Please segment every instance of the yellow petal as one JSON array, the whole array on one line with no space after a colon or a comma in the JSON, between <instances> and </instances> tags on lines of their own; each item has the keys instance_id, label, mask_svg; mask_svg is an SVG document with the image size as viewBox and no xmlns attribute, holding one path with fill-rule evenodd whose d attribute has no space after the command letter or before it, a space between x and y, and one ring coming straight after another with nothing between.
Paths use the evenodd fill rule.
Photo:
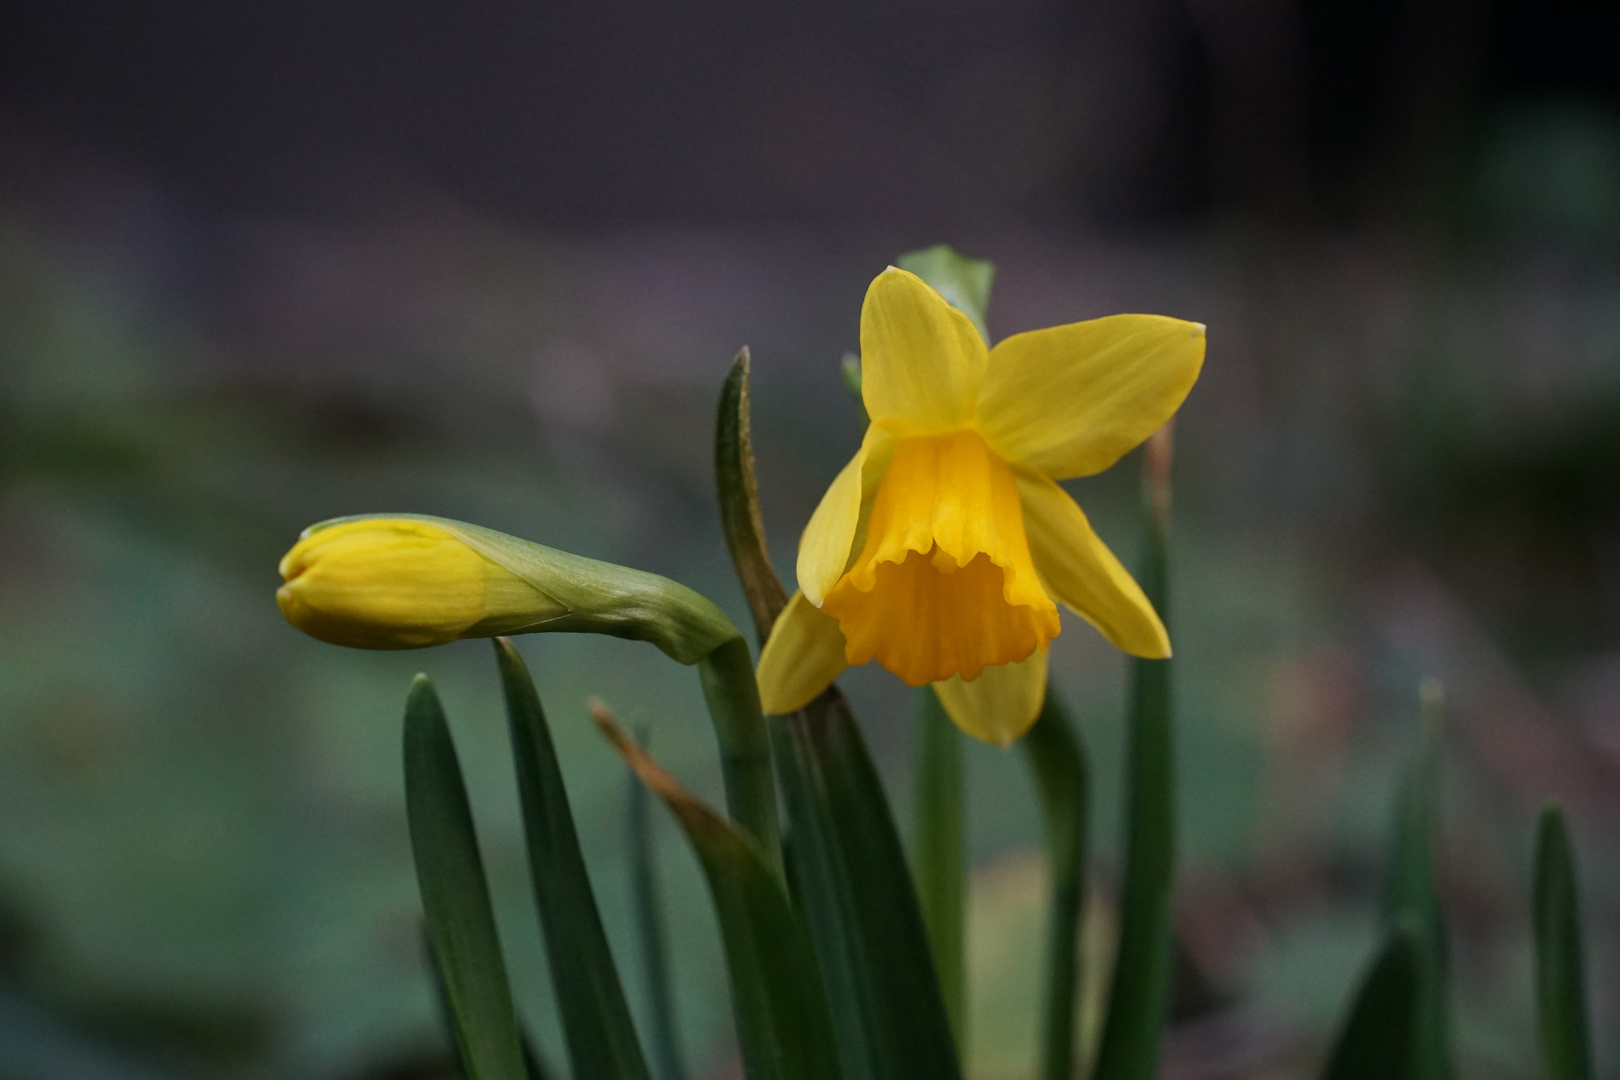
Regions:
<instances>
[{"instance_id":1,"label":"yellow petal","mask_svg":"<svg viewBox=\"0 0 1620 1080\"><path fill-rule=\"evenodd\" d=\"M763 710L768 714L785 714L801 708L820 694L846 668L844 639L837 621L811 604L802 592L795 592L775 622L770 636L762 650L756 674Z\"/></svg>"},{"instance_id":2,"label":"yellow petal","mask_svg":"<svg viewBox=\"0 0 1620 1080\"><path fill-rule=\"evenodd\" d=\"M1048 651L1044 646L1023 661L988 668L976 679L966 682L959 676L935 683L934 688L947 712L960 729L976 738L1003 747L1010 745L1033 725L1043 706L1047 683Z\"/></svg>"},{"instance_id":3,"label":"yellow petal","mask_svg":"<svg viewBox=\"0 0 1620 1080\"><path fill-rule=\"evenodd\" d=\"M823 496L801 536L796 571L800 588L815 606L820 606L827 592L843 573L850 559L863 509L870 501L893 449L893 438L875 425L868 428L859 451L838 475Z\"/></svg>"},{"instance_id":4,"label":"yellow petal","mask_svg":"<svg viewBox=\"0 0 1620 1080\"><path fill-rule=\"evenodd\" d=\"M847 641L846 660L855 665L874 659L916 687L958 674L974 679L984 667L1024 659L1060 631L1056 606L1042 586L1025 537L1019 495L1011 470L973 431L961 430L945 435L900 439L873 500L860 553L822 602L822 610L838 619Z\"/></svg>"},{"instance_id":5,"label":"yellow petal","mask_svg":"<svg viewBox=\"0 0 1620 1080\"><path fill-rule=\"evenodd\" d=\"M979 394L975 425L998 454L1059 479L1100 473L1162 426L1182 403L1200 372L1205 350L1204 325L1154 315L1119 315L1015 335L996 345Z\"/></svg>"},{"instance_id":6,"label":"yellow petal","mask_svg":"<svg viewBox=\"0 0 1620 1080\"><path fill-rule=\"evenodd\" d=\"M280 562L280 572L286 582L277 590L278 605L289 622L317 639L345 646L378 649L412 648L444 643L470 632L500 633L563 614L563 607L520 577L474 550L451 532L425 521L369 517L308 531Z\"/></svg>"},{"instance_id":7,"label":"yellow petal","mask_svg":"<svg viewBox=\"0 0 1620 1080\"><path fill-rule=\"evenodd\" d=\"M935 433L968 425L988 360L985 343L969 319L915 275L891 266L874 280L863 303L860 328L863 400L872 422L900 435Z\"/></svg>"},{"instance_id":8,"label":"yellow petal","mask_svg":"<svg viewBox=\"0 0 1620 1080\"><path fill-rule=\"evenodd\" d=\"M1162 622L1135 580L1094 532L1080 507L1051 478L1020 468L1015 473L1030 549L1035 565L1051 594L1098 629L1113 645L1130 654L1154 660L1170 656L1170 641Z\"/></svg>"}]
</instances>

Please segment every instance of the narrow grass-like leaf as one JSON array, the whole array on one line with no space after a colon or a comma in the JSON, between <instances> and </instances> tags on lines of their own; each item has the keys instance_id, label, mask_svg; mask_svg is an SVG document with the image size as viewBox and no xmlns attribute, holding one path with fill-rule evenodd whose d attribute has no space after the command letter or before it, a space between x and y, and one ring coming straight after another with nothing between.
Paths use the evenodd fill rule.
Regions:
<instances>
[{"instance_id":1,"label":"narrow grass-like leaf","mask_svg":"<svg viewBox=\"0 0 1620 1080\"><path fill-rule=\"evenodd\" d=\"M1363 980L1322 1075L1324 1080L1417 1080L1418 945L1411 927L1399 926L1389 934L1373 966Z\"/></svg>"},{"instance_id":2,"label":"narrow grass-like leaf","mask_svg":"<svg viewBox=\"0 0 1620 1080\"><path fill-rule=\"evenodd\" d=\"M532 880L553 983L575 1080L650 1080L587 875L560 770L540 701L523 661L509 640L497 637L494 642L508 714Z\"/></svg>"},{"instance_id":3,"label":"narrow grass-like leaf","mask_svg":"<svg viewBox=\"0 0 1620 1080\"><path fill-rule=\"evenodd\" d=\"M677 817L705 871L718 916L731 984L733 1008L747 1080L839 1080L838 1059L825 992L815 973L815 958L781 877L765 859L753 839L694 798L640 749L598 703L592 706L596 722L643 782L662 798Z\"/></svg>"},{"instance_id":4,"label":"narrow grass-like leaf","mask_svg":"<svg viewBox=\"0 0 1620 1080\"><path fill-rule=\"evenodd\" d=\"M459 763L438 697L426 675L418 675L411 685L406 704L403 745L407 817L425 916L425 929L433 964L453 1026L459 1054L470 1080L526 1080L520 1039L486 881Z\"/></svg>"},{"instance_id":5,"label":"narrow grass-like leaf","mask_svg":"<svg viewBox=\"0 0 1620 1080\"><path fill-rule=\"evenodd\" d=\"M651 804L646 788L632 772L628 775L627 792L632 904L642 953L652 1050L652 1054L660 1080L685 1080L686 1074L680 1050L668 963L666 934L658 882L656 854L652 838ZM641 732L640 741L646 743L646 734Z\"/></svg>"},{"instance_id":6,"label":"narrow grass-like leaf","mask_svg":"<svg viewBox=\"0 0 1620 1080\"><path fill-rule=\"evenodd\" d=\"M1021 743L1035 780L1043 810L1050 879L1050 891L1041 1028L1040 1077L1044 1080L1068 1080L1075 1075L1077 998L1080 984L1079 944L1084 905L1089 791L1089 770L1084 746L1055 689L1049 685L1041 714Z\"/></svg>"},{"instance_id":7,"label":"narrow grass-like leaf","mask_svg":"<svg viewBox=\"0 0 1620 1080\"><path fill-rule=\"evenodd\" d=\"M1162 1032L1167 1019L1172 968L1171 894L1175 854L1175 821L1170 660L1133 659L1126 767L1126 834L1120 910L1120 935L1109 1000L1095 1071L1099 1080L1147 1080L1156 1075ZM1146 549L1140 585L1162 618L1168 621L1167 603L1169 487L1169 430L1156 434L1147 447Z\"/></svg>"},{"instance_id":8,"label":"narrow grass-like leaf","mask_svg":"<svg viewBox=\"0 0 1620 1080\"><path fill-rule=\"evenodd\" d=\"M832 687L799 713L772 719L774 744L792 836L792 878L828 988L846 1076L854 1080L960 1080L961 1070L918 901L884 791L856 723L840 693Z\"/></svg>"},{"instance_id":9,"label":"narrow grass-like leaf","mask_svg":"<svg viewBox=\"0 0 1620 1080\"><path fill-rule=\"evenodd\" d=\"M914 881L936 964L942 994L959 1048L965 1046L964 894L965 870L961 736L931 687L915 691L916 785L914 795Z\"/></svg>"},{"instance_id":10,"label":"narrow grass-like leaf","mask_svg":"<svg viewBox=\"0 0 1620 1080\"><path fill-rule=\"evenodd\" d=\"M918 276L937 291L953 306L968 316L988 344L989 340L986 319L989 296L995 273L993 264L961 255L945 244L903 254L896 262L899 267Z\"/></svg>"},{"instance_id":11,"label":"narrow grass-like leaf","mask_svg":"<svg viewBox=\"0 0 1620 1080\"><path fill-rule=\"evenodd\" d=\"M1533 908L1535 934L1538 1031L1545 1080L1593 1080L1586 998L1583 933L1580 919L1577 877L1573 851L1561 809L1548 806L1540 818L1536 851Z\"/></svg>"},{"instance_id":12,"label":"narrow grass-like leaf","mask_svg":"<svg viewBox=\"0 0 1620 1080\"><path fill-rule=\"evenodd\" d=\"M771 625L788 601L787 593L770 566L759 505L751 437L750 384L750 352L745 346L735 359L722 388L715 431L715 468L723 533L743 587L761 643L768 637Z\"/></svg>"},{"instance_id":13,"label":"narrow grass-like leaf","mask_svg":"<svg viewBox=\"0 0 1620 1080\"><path fill-rule=\"evenodd\" d=\"M1414 1080L1448 1080L1452 1076L1447 981L1448 952L1443 915L1438 897L1434 853L1437 840L1443 693L1437 679L1424 682L1422 693L1423 727L1421 745L1402 782L1398 800L1384 900L1385 921L1388 928L1409 927L1414 936L1417 979Z\"/></svg>"}]
</instances>

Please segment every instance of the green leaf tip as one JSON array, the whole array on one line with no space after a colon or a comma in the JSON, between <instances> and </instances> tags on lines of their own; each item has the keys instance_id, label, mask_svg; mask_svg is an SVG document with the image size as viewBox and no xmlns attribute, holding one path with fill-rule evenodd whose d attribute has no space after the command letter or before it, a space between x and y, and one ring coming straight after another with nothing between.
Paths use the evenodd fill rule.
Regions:
<instances>
[{"instance_id":1,"label":"green leaf tip","mask_svg":"<svg viewBox=\"0 0 1620 1080\"><path fill-rule=\"evenodd\" d=\"M438 696L426 676L419 675L412 681L406 704L403 744L407 819L425 918L426 934L455 1030L460 1054L470 1080L525 1080L521 1043L479 849L459 762Z\"/></svg>"},{"instance_id":2,"label":"green leaf tip","mask_svg":"<svg viewBox=\"0 0 1620 1080\"><path fill-rule=\"evenodd\" d=\"M752 615L760 643L767 639L775 620L788 601L787 592L771 566L760 508L751 436L750 355L746 346L737 355L722 387L715 428L715 471L723 533Z\"/></svg>"},{"instance_id":3,"label":"green leaf tip","mask_svg":"<svg viewBox=\"0 0 1620 1080\"><path fill-rule=\"evenodd\" d=\"M1412 934L1416 967L1415 982L1414 1077L1418 1080L1448 1080L1453 1074L1448 972L1448 938L1438 890L1435 849L1438 844L1444 696L1438 679L1425 678L1419 686L1420 744L1405 771L1398 795L1384 897L1384 921L1390 929L1406 929Z\"/></svg>"},{"instance_id":4,"label":"green leaf tip","mask_svg":"<svg viewBox=\"0 0 1620 1080\"><path fill-rule=\"evenodd\" d=\"M1594 1074L1588 1025L1584 961L1585 951L1574 854L1563 812L1555 805L1548 805L1540 816L1536 847L1533 898L1538 1035L1545 1080L1591 1080Z\"/></svg>"}]
</instances>

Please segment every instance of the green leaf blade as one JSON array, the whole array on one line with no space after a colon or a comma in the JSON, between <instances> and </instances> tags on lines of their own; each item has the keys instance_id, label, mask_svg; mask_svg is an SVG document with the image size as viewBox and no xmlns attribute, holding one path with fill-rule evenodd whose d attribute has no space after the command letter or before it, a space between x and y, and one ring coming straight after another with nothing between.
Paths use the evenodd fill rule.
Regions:
<instances>
[{"instance_id":1,"label":"green leaf blade","mask_svg":"<svg viewBox=\"0 0 1620 1080\"><path fill-rule=\"evenodd\" d=\"M494 642L508 714L532 883L571 1064L575 1080L650 1080L586 870L560 770L538 695L520 656L509 640L498 638Z\"/></svg>"},{"instance_id":2,"label":"green leaf blade","mask_svg":"<svg viewBox=\"0 0 1620 1080\"><path fill-rule=\"evenodd\" d=\"M1086 750L1054 688L1049 686L1041 715L1020 743L1033 774L1042 806L1051 879L1040 1042L1040 1077L1044 1080L1068 1080L1075 1075L1077 1001L1081 974L1079 948L1086 889L1085 867L1090 781Z\"/></svg>"},{"instance_id":3,"label":"green leaf blade","mask_svg":"<svg viewBox=\"0 0 1620 1080\"><path fill-rule=\"evenodd\" d=\"M751 837L690 795L642 751L599 705L594 709L598 725L644 783L660 796L678 819L704 870L716 908L731 983L733 1007L745 1073L749 1080L839 1080L838 1059L828 1003L816 970L814 955L783 881Z\"/></svg>"},{"instance_id":4,"label":"green leaf blade","mask_svg":"<svg viewBox=\"0 0 1620 1080\"><path fill-rule=\"evenodd\" d=\"M1591 1080L1594 1074L1588 1028L1584 962L1584 948L1574 854L1562 812L1554 805L1543 810L1538 829L1533 898L1536 964L1536 992L1539 1040L1545 1080Z\"/></svg>"},{"instance_id":5,"label":"green leaf blade","mask_svg":"<svg viewBox=\"0 0 1620 1080\"><path fill-rule=\"evenodd\" d=\"M897 831L882 786L855 721L837 690L832 688L801 712L773 719L773 734L793 839L793 881L828 988L845 1074L855 1080L961 1080L961 1067L934 964L931 946Z\"/></svg>"},{"instance_id":6,"label":"green leaf blade","mask_svg":"<svg viewBox=\"0 0 1620 1080\"><path fill-rule=\"evenodd\" d=\"M631 870L631 894L634 917L641 946L654 1061L660 1080L685 1080L686 1072L680 1050L668 961L667 937L658 884L657 862L652 833L651 804L647 789L632 773L627 776L627 813Z\"/></svg>"},{"instance_id":7,"label":"green leaf blade","mask_svg":"<svg viewBox=\"0 0 1620 1080\"><path fill-rule=\"evenodd\" d=\"M438 697L426 675L414 679L407 698L403 741L407 817L424 910L427 939L464 1065L470 1080L526 1080L526 1068L486 880L458 759Z\"/></svg>"},{"instance_id":8,"label":"green leaf blade","mask_svg":"<svg viewBox=\"0 0 1620 1080\"><path fill-rule=\"evenodd\" d=\"M1419 750L1403 778L1398 799L1384 899L1385 923L1390 930L1406 927L1413 936L1416 964L1415 1080L1449 1080L1453 1076L1448 990L1448 949L1445 923L1438 892L1435 862L1440 790L1442 690L1436 680L1426 680L1422 690L1423 728Z\"/></svg>"}]
</instances>

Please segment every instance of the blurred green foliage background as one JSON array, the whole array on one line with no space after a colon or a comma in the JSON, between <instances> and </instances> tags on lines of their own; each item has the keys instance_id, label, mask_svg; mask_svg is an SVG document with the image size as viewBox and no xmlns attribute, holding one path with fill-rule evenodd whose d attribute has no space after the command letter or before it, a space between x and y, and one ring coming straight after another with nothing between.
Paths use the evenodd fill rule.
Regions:
<instances>
[{"instance_id":1,"label":"blurred green foliage background","mask_svg":"<svg viewBox=\"0 0 1620 1080\"><path fill-rule=\"evenodd\" d=\"M961 8L914 32L915 9L829 10L799 25L754 13L735 40L727 4L694 5L691 25L665 14L401 10L391 30L312 14L216 15L173 26L137 7L17 15L0 110L0 1078L429 1077L447 1068L422 959L397 749L404 688L419 669L439 684L462 750L522 1006L543 1050L560 1046L524 874L514 787L489 646L475 641L409 655L345 652L302 637L274 609L275 562L305 524L342 513L401 510L445 515L678 578L747 621L718 529L708 453L718 384L739 345L754 349L755 441L768 531L784 572L814 501L859 440L859 417L838 376L868 281L901 250L943 240L998 264L993 336L1120 311L1153 311L1208 323L1209 361L1179 421L1174 585L1183 835L1177 1011L1166 1077L1308 1077L1373 943L1393 776L1417 745L1417 683L1432 673L1448 687L1443 870L1464 1076L1533 1076L1527 873L1534 813L1551 796L1568 806L1583 870L1599 1060L1620 1051L1620 274L1620 135L1613 21L1509 4L1453 19L1445 50L1429 51L1439 8L1196 4ZM520 641L547 704L610 935L632 987L640 967L627 916L623 767L586 721L584 699L602 695L684 782L717 799L715 752L693 674L630 642L551 636ZM1018 757L975 744L968 751L973 868L969 1063L983 1080L1029 1074L1043 882L1034 801ZM681 1020L698 1076L736 1075L715 925L692 857L660 819ZM1098 763L1097 841L1106 864L1117 844L1123 662L1081 620L1067 619L1053 662ZM906 803L910 697L885 672L860 670L845 679L900 808ZM1136 547L1136 458L1071 488L1122 556Z\"/></svg>"}]
</instances>

